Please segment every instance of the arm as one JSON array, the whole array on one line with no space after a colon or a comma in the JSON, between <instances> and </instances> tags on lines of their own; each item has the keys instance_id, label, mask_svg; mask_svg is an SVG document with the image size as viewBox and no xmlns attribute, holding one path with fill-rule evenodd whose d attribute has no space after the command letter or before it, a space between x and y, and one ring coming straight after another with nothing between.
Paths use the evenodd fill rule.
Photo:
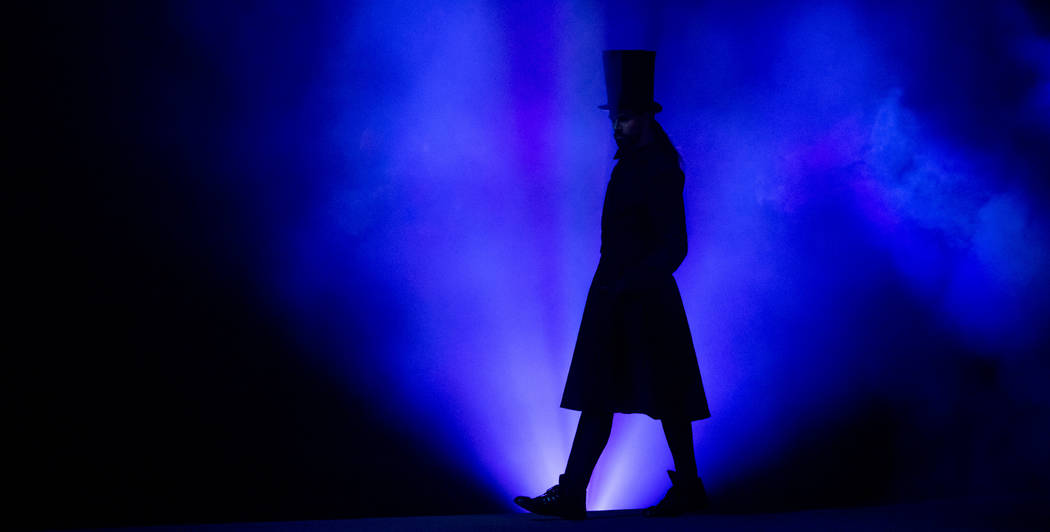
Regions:
<instances>
[{"instance_id":1,"label":"arm","mask_svg":"<svg viewBox=\"0 0 1050 532\"><path fill-rule=\"evenodd\" d=\"M672 274L681 264L687 253L687 239L683 196L684 182L684 173L676 166L666 169L653 176L652 185L646 198L647 209L652 225L654 242L650 253L637 265L627 270L619 288L620 290L635 291L644 290L648 280Z\"/></svg>"}]
</instances>

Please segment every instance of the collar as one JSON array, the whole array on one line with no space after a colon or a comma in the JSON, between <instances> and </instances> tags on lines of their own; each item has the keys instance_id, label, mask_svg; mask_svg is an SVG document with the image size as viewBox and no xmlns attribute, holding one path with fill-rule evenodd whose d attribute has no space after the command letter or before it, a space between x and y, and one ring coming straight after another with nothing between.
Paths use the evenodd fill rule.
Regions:
<instances>
[{"instance_id":1,"label":"collar","mask_svg":"<svg viewBox=\"0 0 1050 532\"><path fill-rule=\"evenodd\" d=\"M632 158L643 153L652 151L658 144L655 140L647 144L634 148L624 149L619 147L614 155L614 159L619 159L627 157Z\"/></svg>"}]
</instances>

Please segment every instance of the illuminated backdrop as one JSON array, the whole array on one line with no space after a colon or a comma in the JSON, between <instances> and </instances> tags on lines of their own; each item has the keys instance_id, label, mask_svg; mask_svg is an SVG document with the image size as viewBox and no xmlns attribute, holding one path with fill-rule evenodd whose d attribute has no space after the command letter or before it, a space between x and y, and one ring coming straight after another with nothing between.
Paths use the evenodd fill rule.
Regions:
<instances>
[{"instance_id":1,"label":"illuminated backdrop","mask_svg":"<svg viewBox=\"0 0 1050 532\"><path fill-rule=\"evenodd\" d=\"M541 493L562 473L578 414L558 407L588 287L598 261L600 212L615 147L605 113L601 49L642 48L657 50L656 98L665 109L658 117L683 156L689 253L677 274L714 417L693 425L700 471L713 495L744 501L755 492L803 502L818 480L792 484L792 475L809 472L833 485L837 475L874 474L872 495L891 498L988 490L1006 484L1046 487L1036 472L1046 470L1047 394L1033 372L1045 369L1048 280L1047 135L1050 131L1050 40L1020 4L989 2L963 8L954 2L681 3L635 2L436 2L386 1L350 3L173 4L171 19L202 68L224 78L207 132L190 123L170 124L191 160L207 148L222 182L200 184L233 196L243 238L223 253L252 257L242 271L291 333L306 364L317 364L344 382L347 401L359 401L423 447L506 496ZM657 421L641 415L618 416L589 490L590 509L638 507L654 503L666 488L672 462ZM168 93L175 107L192 97L176 85Z\"/></svg>"}]
</instances>

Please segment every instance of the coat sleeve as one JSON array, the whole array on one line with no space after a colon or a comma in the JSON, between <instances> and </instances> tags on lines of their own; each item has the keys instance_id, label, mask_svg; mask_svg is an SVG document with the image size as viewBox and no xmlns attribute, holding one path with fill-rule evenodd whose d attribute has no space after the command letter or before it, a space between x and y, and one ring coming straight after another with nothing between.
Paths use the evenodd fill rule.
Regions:
<instances>
[{"instance_id":1,"label":"coat sleeve","mask_svg":"<svg viewBox=\"0 0 1050 532\"><path fill-rule=\"evenodd\" d=\"M645 281L651 279L669 275L676 271L687 255L687 240L683 192L684 188L684 173L675 165L658 172L651 181L651 186L646 195L646 208L651 224L653 241L648 254L636 265L628 269L625 276L623 290L644 289Z\"/></svg>"}]
</instances>

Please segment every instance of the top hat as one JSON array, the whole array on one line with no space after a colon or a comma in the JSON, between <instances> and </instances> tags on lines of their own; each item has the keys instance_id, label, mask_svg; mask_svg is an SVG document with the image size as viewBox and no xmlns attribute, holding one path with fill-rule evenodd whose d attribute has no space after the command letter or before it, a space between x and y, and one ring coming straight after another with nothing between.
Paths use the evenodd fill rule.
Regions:
<instances>
[{"instance_id":1,"label":"top hat","mask_svg":"<svg viewBox=\"0 0 1050 532\"><path fill-rule=\"evenodd\" d=\"M655 51L641 50L604 50L603 57L608 103L599 106L600 109L628 109L640 112L659 112L663 107L653 100L655 67Z\"/></svg>"}]
</instances>

